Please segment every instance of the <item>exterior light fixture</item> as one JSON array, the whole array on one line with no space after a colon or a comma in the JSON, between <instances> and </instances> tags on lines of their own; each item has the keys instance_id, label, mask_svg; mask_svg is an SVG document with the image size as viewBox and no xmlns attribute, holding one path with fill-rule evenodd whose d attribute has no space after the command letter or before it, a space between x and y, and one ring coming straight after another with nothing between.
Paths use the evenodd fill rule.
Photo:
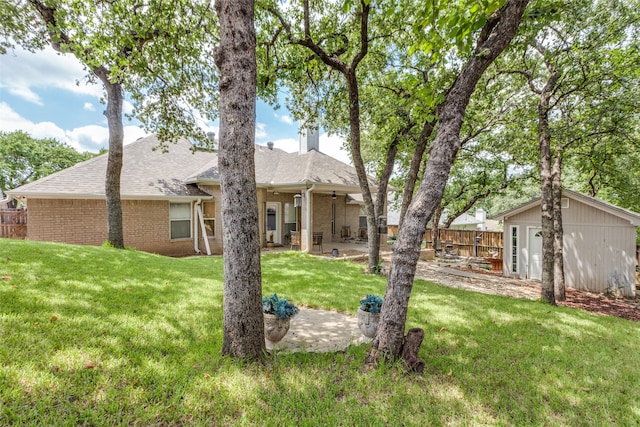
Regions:
<instances>
[{"instance_id":1,"label":"exterior light fixture","mask_svg":"<svg viewBox=\"0 0 640 427\"><path fill-rule=\"evenodd\" d=\"M331 197L334 201L337 197L337 196L335 192L334 190L331 196Z\"/></svg>"}]
</instances>

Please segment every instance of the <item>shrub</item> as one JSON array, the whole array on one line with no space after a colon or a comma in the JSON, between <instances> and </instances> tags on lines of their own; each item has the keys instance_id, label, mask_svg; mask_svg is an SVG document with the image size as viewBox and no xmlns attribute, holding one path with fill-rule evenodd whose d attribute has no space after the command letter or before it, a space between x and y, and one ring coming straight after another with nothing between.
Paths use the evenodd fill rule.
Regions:
<instances>
[{"instance_id":1,"label":"shrub","mask_svg":"<svg viewBox=\"0 0 640 427\"><path fill-rule=\"evenodd\" d=\"M274 315L279 318L289 318L294 316L299 312L299 308L292 304L287 301L287 299L279 299L276 293L269 297L263 297L262 301L263 311L265 313Z\"/></svg>"},{"instance_id":2,"label":"shrub","mask_svg":"<svg viewBox=\"0 0 640 427\"><path fill-rule=\"evenodd\" d=\"M381 307L383 301L380 296L367 294L365 298L360 300L360 308L364 311L369 312L373 314L380 313Z\"/></svg>"}]
</instances>

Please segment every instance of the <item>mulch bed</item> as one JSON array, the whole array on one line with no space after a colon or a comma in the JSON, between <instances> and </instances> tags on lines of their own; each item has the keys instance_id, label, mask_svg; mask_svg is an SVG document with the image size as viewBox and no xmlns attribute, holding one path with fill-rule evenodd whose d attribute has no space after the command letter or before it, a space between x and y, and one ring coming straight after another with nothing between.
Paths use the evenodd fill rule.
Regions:
<instances>
[{"instance_id":1,"label":"mulch bed","mask_svg":"<svg viewBox=\"0 0 640 427\"><path fill-rule=\"evenodd\" d=\"M598 294L585 291L568 288L566 290L566 301L558 302L558 305L581 309L601 315L606 315L618 317L629 320L640 322L640 289L636 298L615 298L602 294ZM503 277L501 271L494 271L468 266L466 268L458 266L458 269L482 274L488 277Z\"/></svg>"},{"instance_id":2,"label":"mulch bed","mask_svg":"<svg viewBox=\"0 0 640 427\"><path fill-rule=\"evenodd\" d=\"M598 294L567 288L566 293L567 300L563 302L559 302L558 305L581 309L603 315L607 315L614 316L638 322L640 322L640 297L633 298L611 298L602 294Z\"/></svg>"},{"instance_id":3,"label":"mulch bed","mask_svg":"<svg viewBox=\"0 0 640 427\"><path fill-rule=\"evenodd\" d=\"M601 315L606 315L618 317L633 321L640 322L640 295L633 298L613 298L604 294L600 294L569 288L565 291L566 297L566 301L559 301L557 305L581 309ZM472 272L501 277L503 272L472 268Z\"/></svg>"}]
</instances>

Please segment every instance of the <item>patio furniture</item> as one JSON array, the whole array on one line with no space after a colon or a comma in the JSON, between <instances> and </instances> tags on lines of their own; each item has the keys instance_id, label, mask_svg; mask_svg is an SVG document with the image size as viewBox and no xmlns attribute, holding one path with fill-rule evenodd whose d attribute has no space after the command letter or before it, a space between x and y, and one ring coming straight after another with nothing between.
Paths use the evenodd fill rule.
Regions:
<instances>
[{"instance_id":1,"label":"patio furniture","mask_svg":"<svg viewBox=\"0 0 640 427\"><path fill-rule=\"evenodd\" d=\"M366 228L362 227L364 228L359 228L358 233L358 239L362 241L367 240L368 238L367 232L367 228Z\"/></svg>"},{"instance_id":2,"label":"patio furniture","mask_svg":"<svg viewBox=\"0 0 640 427\"><path fill-rule=\"evenodd\" d=\"M453 241L454 240L445 240L444 249L445 257L457 257L458 253L458 252L455 248Z\"/></svg>"},{"instance_id":3,"label":"patio furniture","mask_svg":"<svg viewBox=\"0 0 640 427\"><path fill-rule=\"evenodd\" d=\"M341 241L344 242L345 242L350 239L351 235L350 228L350 226L342 226L341 233Z\"/></svg>"},{"instance_id":4,"label":"patio furniture","mask_svg":"<svg viewBox=\"0 0 640 427\"><path fill-rule=\"evenodd\" d=\"M320 248L320 253L322 253L323 252L322 247L323 233L321 232L313 232L312 235L312 252L314 246L319 246Z\"/></svg>"},{"instance_id":5,"label":"patio furniture","mask_svg":"<svg viewBox=\"0 0 640 427\"><path fill-rule=\"evenodd\" d=\"M291 244L290 249L293 250L294 246L297 246L297 250L301 248L300 237L300 232L296 231L293 231L289 234L291 234Z\"/></svg>"}]
</instances>

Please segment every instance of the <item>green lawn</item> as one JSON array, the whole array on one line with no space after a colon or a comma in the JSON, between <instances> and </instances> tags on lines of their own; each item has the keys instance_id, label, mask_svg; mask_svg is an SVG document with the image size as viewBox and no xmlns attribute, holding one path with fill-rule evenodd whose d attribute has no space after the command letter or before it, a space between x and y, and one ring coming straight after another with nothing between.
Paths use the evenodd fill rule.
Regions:
<instances>
[{"instance_id":1,"label":"green lawn","mask_svg":"<svg viewBox=\"0 0 640 427\"><path fill-rule=\"evenodd\" d=\"M423 376L405 375L399 365L383 366L370 372L362 368L366 346L351 348L346 353L273 355L261 363L247 363L221 357L222 327L222 259L215 257L173 259L128 250L39 243L0 239L0 354L0 426L9 425L329 425L474 425L640 426L640 324L527 301L455 290L418 280L414 288L407 327L424 327L426 336L419 356L427 363ZM326 261L291 252L263 256L263 295L275 292L297 304L355 313L360 296L369 293L384 294L385 279L362 274L362 267L342 261Z\"/></svg>"}]
</instances>

